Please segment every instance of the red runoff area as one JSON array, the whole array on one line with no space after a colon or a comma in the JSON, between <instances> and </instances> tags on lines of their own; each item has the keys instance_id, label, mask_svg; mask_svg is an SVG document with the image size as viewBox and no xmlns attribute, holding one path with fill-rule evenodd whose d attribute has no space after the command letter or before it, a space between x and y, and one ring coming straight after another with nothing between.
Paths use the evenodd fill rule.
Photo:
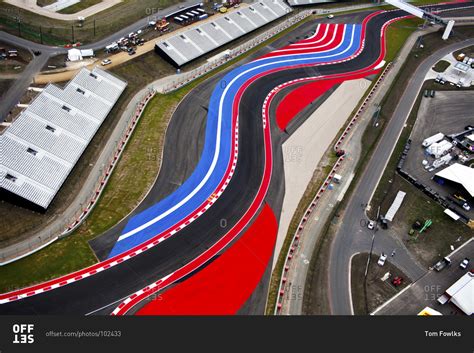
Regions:
<instances>
[{"instance_id":1,"label":"red runoff area","mask_svg":"<svg viewBox=\"0 0 474 353\"><path fill-rule=\"evenodd\" d=\"M264 204L262 210L250 227L233 245L215 260L194 275L161 294L138 311L136 315L234 315L250 297L260 281L272 257L277 235L277 220L270 206Z\"/></svg>"},{"instance_id":2,"label":"red runoff area","mask_svg":"<svg viewBox=\"0 0 474 353\"><path fill-rule=\"evenodd\" d=\"M285 130L288 124L294 119L296 115L312 102L336 85L348 80L359 79L378 72L380 70L373 70L375 71L355 74L348 74L340 77L327 79L317 79L316 81L312 81L297 88L288 93L280 102L276 110L276 120L277 124L281 130Z\"/></svg>"}]
</instances>

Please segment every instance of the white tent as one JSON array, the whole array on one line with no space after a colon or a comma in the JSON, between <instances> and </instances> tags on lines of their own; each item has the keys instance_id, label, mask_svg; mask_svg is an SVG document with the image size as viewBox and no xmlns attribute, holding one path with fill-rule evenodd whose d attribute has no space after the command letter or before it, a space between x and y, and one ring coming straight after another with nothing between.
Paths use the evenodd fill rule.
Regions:
<instances>
[{"instance_id":1,"label":"white tent","mask_svg":"<svg viewBox=\"0 0 474 353\"><path fill-rule=\"evenodd\" d=\"M82 60L82 57L81 50L77 49L73 48L75 49L72 49L68 50L68 60L71 61L78 61Z\"/></svg>"},{"instance_id":2,"label":"white tent","mask_svg":"<svg viewBox=\"0 0 474 353\"><path fill-rule=\"evenodd\" d=\"M86 57L90 57L94 56L94 51L91 49L86 49L80 50L76 48L74 48L69 50L68 51L68 60L71 61L79 61Z\"/></svg>"},{"instance_id":3,"label":"white tent","mask_svg":"<svg viewBox=\"0 0 474 353\"><path fill-rule=\"evenodd\" d=\"M474 198L474 169L460 164L456 163L442 170L436 174L436 176L457 183L461 184L469 193Z\"/></svg>"}]
</instances>

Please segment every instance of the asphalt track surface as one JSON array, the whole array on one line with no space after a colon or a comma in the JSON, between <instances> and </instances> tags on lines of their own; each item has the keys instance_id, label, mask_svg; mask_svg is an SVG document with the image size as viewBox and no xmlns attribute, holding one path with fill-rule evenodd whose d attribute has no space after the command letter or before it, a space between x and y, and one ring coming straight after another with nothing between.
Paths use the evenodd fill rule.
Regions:
<instances>
[{"instance_id":1,"label":"asphalt track surface","mask_svg":"<svg viewBox=\"0 0 474 353\"><path fill-rule=\"evenodd\" d=\"M239 133L239 152L238 167L226 191L206 213L180 232L180 236L173 237L153 248L131 259L98 274L60 288L17 301L2 305L0 309L1 314L87 314L91 312L110 313L116 303L126 296L173 271L203 252L218 240L225 231L221 225L220 219L226 219L228 228L234 225L249 206L258 188L262 174L263 137L262 133L261 107L268 92L279 84L301 77L333 74L358 70L371 64L377 57L380 50L379 45L380 28L387 20L402 15L400 10L379 15L369 22L368 26L365 50L353 60L344 63L313 68L305 68L291 69L274 73L256 81L245 91L240 104ZM206 94L202 89L195 89L185 100L181 106L198 108ZM275 178L282 178L282 164L277 162L274 166L271 188L276 185L282 188L282 182L274 182ZM307 34L316 22L312 22L299 27L296 32ZM283 46L285 39L282 39L275 46ZM275 193L281 195L281 191L270 190L269 194ZM218 82L219 75L209 81ZM273 202L281 201L281 197L276 197ZM275 136L275 140L281 140L282 136ZM278 210L281 204L271 207ZM197 103L193 105L193 101L197 95ZM241 191L244 184L245 192ZM288 36L294 37L294 32Z\"/></svg>"}]
</instances>

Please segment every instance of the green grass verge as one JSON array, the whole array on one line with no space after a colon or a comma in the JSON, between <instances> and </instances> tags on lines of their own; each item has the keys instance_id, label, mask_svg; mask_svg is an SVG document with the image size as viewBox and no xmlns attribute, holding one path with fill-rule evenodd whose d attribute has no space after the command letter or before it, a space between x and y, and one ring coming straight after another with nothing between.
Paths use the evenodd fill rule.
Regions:
<instances>
[{"instance_id":1,"label":"green grass verge","mask_svg":"<svg viewBox=\"0 0 474 353\"><path fill-rule=\"evenodd\" d=\"M37 0L36 2L38 6L42 7L50 5L58 1L56 0Z\"/></svg>"},{"instance_id":2,"label":"green grass verge","mask_svg":"<svg viewBox=\"0 0 474 353\"><path fill-rule=\"evenodd\" d=\"M102 2L104 0L81 0L80 2L65 8L59 11L58 12L58 13L65 14L73 14L97 4Z\"/></svg>"},{"instance_id":3,"label":"green grass verge","mask_svg":"<svg viewBox=\"0 0 474 353\"><path fill-rule=\"evenodd\" d=\"M436 72L438 72L440 73L445 71L450 65L449 61L441 60L434 65L432 69Z\"/></svg>"},{"instance_id":4,"label":"green grass verge","mask_svg":"<svg viewBox=\"0 0 474 353\"><path fill-rule=\"evenodd\" d=\"M235 64L308 21L312 17L308 18L288 28L272 38L222 66L176 91L166 95L158 94L151 100L137 126L98 203L85 222L71 235L54 243L42 250L25 258L0 268L0 293L37 283L69 273L91 265L97 261L87 242L106 230L126 216L140 200L142 195L149 189L159 170L158 163L148 163L151 161L158 161L163 147L163 132L174 109L185 95L194 88L208 78L226 69ZM136 178L137 169L141 173L140 178Z\"/></svg>"}]
</instances>

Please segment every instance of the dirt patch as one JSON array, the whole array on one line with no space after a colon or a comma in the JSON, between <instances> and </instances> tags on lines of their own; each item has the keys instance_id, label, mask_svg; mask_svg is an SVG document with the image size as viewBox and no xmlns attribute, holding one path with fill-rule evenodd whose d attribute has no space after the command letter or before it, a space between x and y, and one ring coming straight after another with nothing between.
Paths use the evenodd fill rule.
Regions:
<instances>
[{"instance_id":1,"label":"dirt patch","mask_svg":"<svg viewBox=\"0 0 474 353\"><path fill-rule=\"evenodd\" d=\"M389 257L386 261L383 267L377 264L378 256L371 254L370 261L366 277L365 272L367 267L368 253L361 253L353 257L351 265L351 288L354 312L357 315L367 315L402 290L412 282L409 279L404 273L391 263ZM402 284L398 286L392 285L392 281L395 277L399 277L403 278ZM381 279L389 272L391 277L384 281Z\"/></svg>"},{"instance_id":2,"label":"dirt patch","mask_svg":"<svg viewBox=\"0 0 474 353\"><path fill-rule=\"evenodd\" d=\"M62 68L66 68L66 64L67 54L61 54L49 58L48 60L42 69L42 71L54 70L55 69Z\"/></svg>"},{"instance_id":3,"label":"dirt patch","mask_svg":"<svg viewBox=\"0 0 474 353\"><path fill-rule=\"evenodd\" d=\"M385 197L381 205L381 209L382 213L389 208L399 189L407 193L403 202L390 227L393 231L403 242L409 251L425 266L432 266L439 258L444 256L450 252L450 246L458 246L472 237L472 230L460 222L456 222L444 214L442 207L433 200L424 194L407 181L397 174L393 178ZM433 224L425 231L421 234L417 231L412 235L408 234L413 224L418 219L423 225L426 220L432 220Z\"/></svg>"}]
</instances>

